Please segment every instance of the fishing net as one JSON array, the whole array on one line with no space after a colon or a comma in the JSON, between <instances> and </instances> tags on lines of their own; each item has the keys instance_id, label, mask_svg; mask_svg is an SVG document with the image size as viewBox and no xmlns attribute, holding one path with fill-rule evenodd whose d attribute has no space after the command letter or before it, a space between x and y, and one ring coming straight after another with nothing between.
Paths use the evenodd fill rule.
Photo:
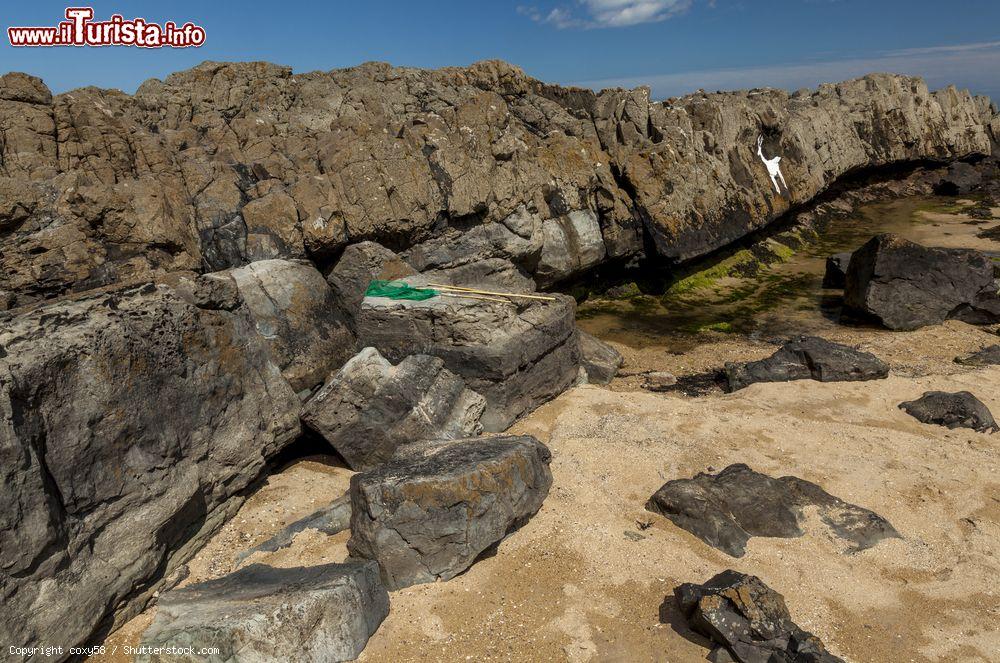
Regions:
<instances>
[{"instance_id":1,"label":"fishing net","mask_svg":"<svg viewBox=\"0 0 1000 663\"><path fill-rule=\"evenodd\" d=\"M374 280L370 282L365 294L366 296L387 298L395 300L415 300L419 301L429 299L439 294L436 290L428 288L419 288L411 286L403 282L397 281Z\"/></svg>"}]
</instances>

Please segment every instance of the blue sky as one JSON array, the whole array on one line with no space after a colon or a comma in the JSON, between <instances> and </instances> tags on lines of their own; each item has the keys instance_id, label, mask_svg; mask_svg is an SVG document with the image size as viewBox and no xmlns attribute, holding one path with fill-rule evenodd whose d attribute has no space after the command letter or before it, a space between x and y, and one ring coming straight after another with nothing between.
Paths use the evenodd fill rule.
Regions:
<instances>
[{"instance_id":1,"label":"blue sky","mask_svg":"<svg viewBox=\"0 0 1000 663\"><path fill-rule=\"evenodd\" d=\"M650 85L658 99L703 88L711 90L771 86L793 89L881 70L924 75L933 89L951 83L1000 99L1000 3L996 0L765 0L542 0L334 1L148 2L99 0L91 3L99 20L116 13L160 23L193 21L207 29L207 43L198 49L74 48L16 49L0 38L0 71L19 70L41 76L56 93L91 84L133 92L141 81L193 66L204 60L266 60L292 66L296 72L346 67L370 60L425 67L468 64L481 59L502 58L547 81L596 87ZM66 2L5 3L2 25L54 25L62 18Z\"/></svg>"}]
</instances>

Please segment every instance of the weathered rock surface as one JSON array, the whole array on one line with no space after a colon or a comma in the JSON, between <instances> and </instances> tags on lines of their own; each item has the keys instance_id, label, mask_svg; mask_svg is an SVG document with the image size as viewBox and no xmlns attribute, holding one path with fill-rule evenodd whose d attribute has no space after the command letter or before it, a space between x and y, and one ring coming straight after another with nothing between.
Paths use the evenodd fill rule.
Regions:
<instances>
[{"instance_id":1,"label":"weathered rock surface","mask_svg":"<svg viewBox=\"0 0 1000 663\"><path fill-rule=\"evenodd\" d=\"M919 79L880 74L791 95L778 89L694 95L652 103L647 89L592 91L544 84L506 63L494 61L432 71L370 63L348 69L292 75L291 68L265 63L207 63L140 86L135 95L87 87L53 97L41 80L18 73L0 77L0 164L0 299L9 306L176 270L218 271L262 259L311 257L325 262L351 243L374 239L397 252L457 233L490 236L504 225L524 241L507 237L499 246L471 240L477 257L506 261L548 285L605 261L641 254L646 231L660 256L682 260L704 255L771 222L793 206L809 200L847 172L910 160L949 160L991 152L990 127L998 123L988 102L950 88L931 94ZM787 188L776 192L756 146L762 134L765 158L779 157Z\"/></svg>"},{"instance_id":2,"label":"weathered rock surface","mask_svg":"<svg viewBox=\"0 0 1000 663\"><path fill-rule=\"evenodd\" d=\"M898 407L923 423L940 425L952 429L961 427L973 429L978 432L996 432L1000 429L987 406L970 392L964 391L953 393L930 391L917 400L901 403Z\"/></svg>"},{"instance_id":3,"label":"weathered rock surface","mask_svg":"<svg viewBox=\"0 0 1000 663\"><path fill-rule=\"evenodd\" d=\"M467 388L463 380L445 368L443 358L426 355L409 355L395 367L370 346L363 350L332 376L327 382L303 407L302 421L329 442L354 470L367 470L387 461L401 445L427 440L470 437L482 431L479 422L487 403L481 395Z\"/></svg>"},{"instance_id":4,"label":"weathered rock surface","mask_svg":"<svg viewBox=\"0 0 1000 663\"><path fill-rule=\"evenodd\" d=\"M0 316L0 465L4 487L0 494L0 639L13 645L45 645L57 638L66 647L84 642L108 619L119 623L141 608L160 582L202 544L242 502L241 492L258 475L266 460L299 433L298 399L273 362L230 278L178 277L176 286L143 284Z\"/></svg>"},{"instance_id":5,"label":"weathered rock surface","mask_svg":"<svg viewBox=\"0 0 1000 663\"><path fill-rule=\"evenodd\" d=\"M815 484L792 476L774 478L754 471L744 464L733 464L715 475L700 473L692 479L680 479L667 482L647 502L645 509L666 516L677 526L690 532L709 545L735 557L743 557L746 543L753 536L792 538L802 536L803 510L807 507L818 507L820 519L835 535L851 544L850 552L868 549L887 537L899 537L891 524L873 512L834 497Z\"/></svg>"},{"instance_id":6,"label":"weathered rock surface","mask_svg":"<svg viewBox=\"0 0 1000 663\"><path fill-rule=\"evenodd\" d=\"M852 253L847 252L835 254L827 258L824 278L822 284L824 288L835 289L843 289L846 284L846 276Z\"/></svg>"},{"instance_id":7,"label":"weathered rock surface","mask_svg":"<svg viewBox=\"0 0 1000 663\"><path fill-rule=\"evenodd\" d=\"M352 556L378 561L384 583L391 590L421 583L450 579L468 568L480 554L527 521L540 507L552 483L549 450L532 436L509 436L423 443L403 446L393 460L371 471L355 475L351 480L352 519L348 548Z\"/></svg>"},{"instance_id":8,"label":"weathered rock surface","mask_svg":"<svg viewBox=\"0 0 1000 663\"><path fill-rule=\"evenodd\" d=\"M450 297L437 297L421 301L396 301L385 298L366 297L362 304L357 334L390 361L399 362L413 354L425 354L443 358L445 368L461 377L469 388L486 398L487 405L481 421L485 431L501 432L519 418L568 388L579 377L580 353L575 324L575 302L570 296L554 295L556 301L523 300L517 303ZM407 279L413 285L422 284L421 278Z\"/></svg>"},{"instance_id":9,"label":"weathered rock surface","mask_svg":"<svg viewBox=\"0 0 1000 663\"><path fill-rule=\"evenodd\" d=\"M329 536L334 535L349 528L351 512L350 494L345 494L324 507L289 525L273 536L262 543L241 553L238 557L239 562L258 552L269 553L288 547L293 543L295 536L304 531L313 529Z\"/></svg>"},{"instance_id":10,"label":"weathered rock surface","mask_svg":"<svg viewBox=\"0 0 1000 663\"><path fill-rule=\"evenodd\" d=\"M143 636L141 646L152 648L192 648L195 653L189 655L139 654L136 663L157 663L171 661L208 661L212 663L262 662L293 659L317 663L355 660L389 612L389 597L379 578L377 565L371 562L350 561L346 563L310 567L276 568L256 563L221 578L170 591L160 597L155 619ZM217 648L219 653L206 656L197 653L204 648Z\"/></svg>"},{"instance_id":11,"label":"weathered rock surface","mask_svg":"<svg viewBox=\"0 0 1000 663\"><path fill-rule=\"evenodd\" d=\"M807 379L823 382L875 380L887 377L889 369L886 364L870 353L864 352L817 337L803 337L787 342L772 356L762 360L746 363L727 362L725 369L730 391L735 391L759 382L782 382Z\"/></svg>"},{"instance_id":12,"label":"weathered rock surface","mask_svg":"<svg viewBox=\"0 0 1000 663\"><path fill-rule=\"evenodd\" d=\"M310 389L321 383L332 372L344 364L356 351L356 342L353 334L341 316L330 287L316 268L306 262L282 260L262 260L230 271L254 319L257 331L266 341L285 378L297 392Z\"/></svg>"},{"instance_id":13,"label":"weathered rock surface","mask_svg":"<svg viewBox=\"0 0 1000 663\"><path fill-rule=\"evenodd\" d=\"M585 332L579 331L579 338L582 364L587 374L588 382L593 384L606 385L615 377L624 360L622 356L615 348Z\"/></svg>"},{"instance_id":14,"label":"weathered rock surface","mask_svg":"<svg viewBox=\"0 0 1000 663\"><path fill-rule=\"evenodd\" d=\"M709 658L717 663L732 661L743 663L843 663L841 659L829 653L817 637L803 630L793 621L782 596L756 577L727 569L701 585L686 583L674 589L674 599L692 630L710 639L716 646Z\"/></svg>"},{"instance_id":15,"label":"weathered rock surface","mask_svg":"<svg viewBox=\"0 0 1000 663\"><path fill-rule=\"evenodd\" d=\"M416 270L393 252L375 242L365 241L347 247L327 278L339 308L352 329L356 329L356 320L368 286L374 280L396 280L417 274Z\"/></svg>"},{"instance_id":16,"label":"weathered rock surface","mask_svg":"<svg viewBox=\"0 0 1000 663\"><path fill-rule=\"evenodd\" d=\"M965 357L959 357L955 359L956 363L971 366L981 366L1000 365L1000 344L994 344L970 355Z\"/></svg>"},{"instance_id":17,"label":"weathered rock surface","mask_svg":"<svg viewBox=\"0 0 1000 663\"><path fill-rule=\"evenodd\" d=\"M845 289L845 304L852 309L874 317L887 327L896 330L911 330L953 319L979 324L1000 321L1000 301L992 261L982 252L965 249L928 248L891 234L882 234L873 238L854 253L850 262Z\"/></svg>"}]
</instances>

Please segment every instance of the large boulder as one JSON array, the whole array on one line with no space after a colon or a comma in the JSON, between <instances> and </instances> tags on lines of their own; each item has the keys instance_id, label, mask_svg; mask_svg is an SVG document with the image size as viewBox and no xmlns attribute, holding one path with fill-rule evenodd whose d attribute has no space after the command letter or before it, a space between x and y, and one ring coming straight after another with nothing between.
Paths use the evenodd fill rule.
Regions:
<instances>
[{"instance_id":1,"label":"large boulder","mask_svg":"<svg viewBox=\"0 0 1000 663\"><path fill-rule=\"evenodd\" d=\"M305 424L328 441L354 470L367 470L388 460L400 445L425 440L470 437L482 431L479 421L487 403L481 395L467 388L463 380L445 368L442 358L426 355L410 355L395 367L371 347L363 350L332 376L323 387L303 406L302 420Z\"/></svg>"},{"instance_id":2,"label":"large boulder","mask_svg":"<svg viewBox=\"0 0 1000 663\"><path fill-rule=\"evenodd\" d=\"M742 663L843 663L842 659L830 654L816 636L803 630L793 621L782 596L756 577L727 569L702 584L685 583L675 589L674 596L677 606L692 630L710 639L716 645L709 659L718 662L728 661Z\"/></svg>"},{"instance_id":3,"label":"large boulder","mask_svg":"<svg viewBox=\"0 0 1000 663\"><path fill-rule=\"evenodd\" d=\"M299 433L299 401L273 361L229 277L181 277L174 286L144 284L0 315L0 467L4 488L0 493L0 588L4 606L0 613L0 640L13 645L81 644L106 624L119 624L139 610L173 570L185 561L242 504L244 489L259 475L266 461Z\"/></svg>"},{"instance_id":4,"label":"large boulder","mask_svg":"<svg viewBox=\"0 0 1000 663\"><path fill-rule=\"evenodd\" d=\"M230 271L253 317L257 330L267 343L284 376L297 392L310 389L321 383L332 372L344 364L355 352L355 338L340 313L330 286L314 266L306 262L283 260L262 260Z\"/></svg>"},{"instance_id":5,"label":"large boulder","mask_svg":"<svg viewBox=\"0 0 1000 663\"><path fill-rule=\"evenodd\" d=\"M378 560L385 586L391 589L451 578L468 568L480 554L527 521L540 507L552 483L549 450L532 436L509 436L423 443L403 446L393 460L373 470L352 476L350 492L352 504L351 535L347 548L354 557Z\"/></svg>"},{"instance_id":6,"label":"large boulder","mask_svg":"<svg viewBox=\"0 0 1000 663\"><path fill-rule=\"evenodd\" d=\"M725 368L729 391L735 391L759 382L781 382L810 379L822 382L862 381L887 378L889 370L887 365L872 354L816 337L803 337L787 342L776 352L766 359L745 363L726 363Z\"/></svg>"},{"instance_id":7,"label":"large boulder","mask_svg":"<svg viewBox=\"0 0 1000 663\"><path fill-rule=\"evenodd\" d=\"M899 408L923 423L940 425L952 429L962 427L981 432L996 432L1000 429L987 406L970 392L964 391L953 393L937 391L929 391L917 400L900 403Z\"/></svg>"},{"instance_id":8,"label":"large boulder","mask_svg":"<svg viewBox=\"0 0 1000 663\"><path fill-rule=\"evenodd\" d=\"M155 619L143 635L136 663L173 663L203 661L211 663L252 663L292 659L318 663L356 660L389 611L389 597L379 578L377 565L369 562L350 561L344 564L330 564L310 567L276 568L259 564L251 565L226 576L167 592L160 597ZM201 650L216 650L213 654L203 655ZM173 654L171 649L187 653Z\"/></svg>"},{"instance_id":9,"label":"large boulder","mask_svg":"<svg viewBox=\"0 0 1000 663\"><path fill-rule=\"evenodd\" d=\"M992 261L982 252L964 249L927 248L892 234L882 234L873 238L854 253L848 270L845 289L845 304L850 308L873 317L892 330L910 330L955 319L977 324L1000 321L1000 299Z\"/></svg>"},{"instance_id":10,"label":"large boulder","mask_svg":"<svg viewBox=\"0 0 1000 663\"><path fill-rule=\"evenodd\" d=\"M673 480L664 484L647 502L646 509L667 517L677 526L690 532L709 545L735 557L743 557L747 540L754 536L791 538L803 535L804 508L817 507L820 519L833 534L849 543L851 552L868 549L887 537L899 537L891 524L874 512L844 501L828 493L814 483L792 476L774 478L754 471L744 464L733 464L715 475L700 473L692 479Z\"/></svg>"},{"instance_id":11,"label":"large boulder","mask_svg":"<svg viewBox=\"0 0 1000 663\"><path fill-rule=\"evenodd\" d=\"M357 333L365 344L375 347L388 360L398 363L414 353L440 357L448 370L463 378L468 387L486 398L487 406L481 420L485 431L502 432L516 420L571 386L579 375L580 353L575 324L575 301L569 296L553 295L553 301L519 300L510 302L448 296L440 296L421 301L399 300L367 296L362 304ZM418 277L406 281L417 286L424 282Z\"/></svg>"}]
</instances>

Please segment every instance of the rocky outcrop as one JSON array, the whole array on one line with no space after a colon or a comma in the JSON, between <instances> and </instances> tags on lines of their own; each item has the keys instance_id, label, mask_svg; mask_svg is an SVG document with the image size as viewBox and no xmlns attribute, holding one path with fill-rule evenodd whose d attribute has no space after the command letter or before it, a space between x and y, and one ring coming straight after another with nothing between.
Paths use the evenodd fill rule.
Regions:
<instances>
[{"instance_id":1,"label":"rocky outcrop","mask_svg":"<svg viewBox=\"0 0 1000 663\"><path fill-rule=\"evenodd\" d=\"M700 585L687 583L675 588L674 595L677 605L692 630L710 639L716 646L709 658L718 663L726 661L742 663L844 663L841 659L829 653L817 637L803 630L793 621L782 596L756 577L727 569Z\"/></svg>"},{"instance_id":2,"label":"rocky outcrop","mask_svg":"<svg viewBox=\"0 0 1000 663\"><path fill-rule=\"evenodd\" d=\"M966 391L951 393L930 390L917 400L901 403L899 408L923 423L941 425L950 429L967 428L980 432L994 433L1000 430L988 407L972 394Z\"/></svg>"},{"instance_id":3,"label":"rocky outcrop","mask_svg":"<svg viewBox=\"0 0 1000 663\"><path fill-rule=\"evenodd\" d=\"M481 553L527 521L540 507L552 483L549 450L532 436L507 436L414 444L402 447L393 460L373 470L352 476L350 492L353 511L348 549L353 557L377 560L386 586L391 590L421 583L448 580L468 568Z\"/></svg>"},{"instance_id":4,"label":"rocky outcrop","mask_svg":"<svg viewBox=\"0 0 1000 663\"><path fill-rule=\"evenodd\" d=\"M241 492L258 476L268 458L299 433L298 400L274 363L230 277L178 277L173 285L142 284L0 316L0 464L4 488L0 493L0 588L4 606L0 614L0 640L17 645L45 645L57 638L66 646L82 643L109 620L120 623L138 610L172 571L202 544L242 502Z\"/></svg>"},{"instance_id":5,"label":"rocky outcrop","mask_svg":"<svg viewBox=\"0 0 1000 663\"><path fill-rule=\"evenodd\" d=\"M806 379L810 379L822 382L862 381L887 378L889 370L887 365L872 354L816 337L803 337L787 342L775 353L766 359L747 363L727 363L725 369L729 391L735 391L759 382L783 382Z\"/></svg>"},{"instance_id":6,"label":"rocky outcrop","mask_svg":"<svg viewBox=\"0 0 1000 663\"><path fill-rule=\"evenodd\" d=\"M955 358L955 362L961 364L969 366L983 366L1000 365L1000 344L994 344L972 354L964 357Z\"/></svg>"},{"instance_id":7,"label":"rocky outcrop","mask_svg":"<svg viewBox=\"0 0 1000 663\"><path fill-rule=\"evenodd\" d=\"M928 248L892 234L882 234L873 238L853 254L846 278L845 303L851 309L873 317L892 330L911 330L953 319L979 324L1000 321L1000 298L992 261L983 253L967 249Z\"/></svg>"},{"instance_id":8,"label":"rocky outcrop","mask_svg":"<svg viewBox=\"0 0 1000 663\"><path fill-rule=\"evenodd\" d=\"M647 502L646 509L667 517L677 526L690 532L709 545L735 557L743 557L747 540L754 536L791 538L803 535L804 508L816 507L822 522L838 537L850 544L852 552L870 548L883 539L898 536L892 525L878 514L834 497L815 484L793 476L774 478L754 471L744 464L733 464L715 475L700 473L692 479L680 479L667 482Z\"/></svg>"},{"instance_id":9,"label":"rocky outcrop","mask_svg":"<svg viewBox=\"0 0 1000 663\"><path fill-rule=\"evenodd\" d=\"M621 260L644 252L647 235L655 252L667 260L686 260L708 253L770 223L793 206L809 201L845 173L912 160L950 160L990 152L991 105L950 88L932 94L919 79L880 74L795 94L772 90L695 95L653 103L646 89L593 91L548 85L501 61L430 71L370 63L349 69L293 75L290 68L264 63L209 63L141 85L134 95L88 87L53 97L40 80L18 73L0 77L0 164L0 301L9 306L178 270L218 271L258 260L307 257L325 264L349 244L373 239L393 250L440 254L441 243L460 249L438 265L445 270L492 260L494 275L532 277L541 285L553 284L607 260ZM775 188L764 161L778 158L786 186Z\"/></svg>"},{"instance_id":10,"label":"rocky outcrop","mask_svg":"<svg viewBox=\"0 0 1000 663\"><path fill-rule=\"evenodd\" d=\"M160 597L155 619L143 636L140 646L151 652L136 655L136 663L152 663L208 661L213 663L286 660L339 662L356 660L389 611L389 597L379 578L377 566L370 562L350 561L346 563L310 567L278 568L255 564L218 579L195 584L168 592ZM218 652L207 656L200 653L204 649L214 649ZM170 648L189 652L176 655L170 653Z\"/></svg>"},{"instance_id":11,"label":"rocky outcrop","mask_svg":"<svg viewBox=\"0 0 1000 663\"><path fill-rule=\"evenodd\" d=\"M585 332L578 331L582 365L586 373L588 382L594 384L605 385L611 382L622 365L624 360L622 356L615 348Z\"/></svg>"},{"instance_id":12,"label":"rocky outcrop","mask_svg":"<svg viewBox=\"0 0 1000 663\"><path fill-rule=\"evenodd\" d=\"M265 340L283 375L297 392L311 389L322 383L329 374L344 364L355 352L356 340L336 306L334 294L320 273L308 262L280 260L262 260L230 271L254 320L257 331Z\"/></svg>"},{"instance_id":13,"label":"rocky outcrop","mask_svg":"<svg viewBox=\"0 0 1000 663\"><path fill-rule=\"evenodd\" d=\"M420 301L398 300L367 296L363 301L358 322L358 336L392 362L399 362L416 353L442 358L445 368L463 379L467 387L486 398L486 409L480 421L487 432L504 431L516 420L562 392L579 377L580 351L576 332L574 299L563 295L555 295L553 301L521 300L514 302L440 296ZM413 277L406 282L421 286L423 279Z\"/></svg>"},{"instance_id":14,"label":"rocky outcrop","mask_svg":"<svg viewBox=\"0 0 1000 663\"><path fill-rule=\"evenodd\" d=\"M481 395L467 388L462 379L446 369L442 358L426 355L411 355L395 366L382 357L376 349L369 347L354 357L327 382L303 407L302 420L310 428L327 440L354 470L367 470L387 461L401 445L427 440L470 437L482 431L479 422L487 403Z\"/></svg>"}]
</instances>

